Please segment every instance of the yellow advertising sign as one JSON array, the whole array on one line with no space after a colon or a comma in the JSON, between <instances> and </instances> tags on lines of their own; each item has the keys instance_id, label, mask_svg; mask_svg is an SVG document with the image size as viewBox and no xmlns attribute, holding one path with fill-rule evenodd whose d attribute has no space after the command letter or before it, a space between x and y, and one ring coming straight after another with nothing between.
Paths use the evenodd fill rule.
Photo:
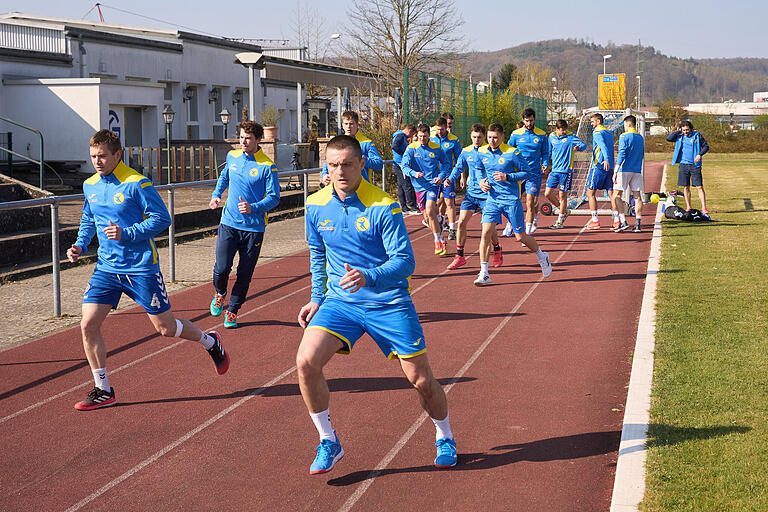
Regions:
<instances>
[{"instance_id":1,"label":"yellow advertising sign","mask_svg":"<svg viewBox=\"0 0 768 512\"><path fill-rule=\"evenodd\" d=\"M600 74L598 77L598 99L599 97L598 108L601 110L624 110L626 106L625 98L626 94L625 78L625 74Z\"/></svg>"}]
</instances>

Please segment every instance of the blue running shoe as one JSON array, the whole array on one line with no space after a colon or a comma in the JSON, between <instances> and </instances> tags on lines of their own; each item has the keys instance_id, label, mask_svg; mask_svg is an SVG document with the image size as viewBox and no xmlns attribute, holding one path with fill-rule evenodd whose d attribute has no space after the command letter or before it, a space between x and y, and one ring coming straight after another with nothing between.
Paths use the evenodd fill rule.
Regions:
<instances>
[{"instance_id":1,"label":"blue running shoe","mask_svg":"<svg viewBox=\"0 0 768 512\"><path fill-rule=\"evenodd\" d=\"M457 454L455 441L453 439L443 438L434 443L437 449L437 455L434 462L434 465L439 468L449 468L455 466L457 463Z\"/></svg>"},{"instance_id":2,"label":"blue running shoe","mask_svg":"<svg viewBox=\"0 0 768 512\"><path fill-rule=\"evenodd\" d=\"M344 454L344 452L337 437L336 441L331 441L324 438L317 447L317 454L315 459L310 468L310 474L321 474L326 473L332 470L336 462L342 458Z\"/></svg>"}]
</instances>

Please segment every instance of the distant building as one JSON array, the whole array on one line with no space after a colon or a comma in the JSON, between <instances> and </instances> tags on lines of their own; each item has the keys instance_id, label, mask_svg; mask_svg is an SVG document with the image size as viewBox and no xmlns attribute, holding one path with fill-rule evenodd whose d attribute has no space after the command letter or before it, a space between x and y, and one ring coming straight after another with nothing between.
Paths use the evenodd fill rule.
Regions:
<instances>
[{"instance_id":1,"label":"distant building","mask_svg":"<svg viewBox=\"0 0 768 512\"><path fill-rule=\"evenodd\" d=\"M554 89L551 98L547 102L547 117L551 125L559 119L573 118L579 115L578 100L573 92L569 89Z\"/></svg>"},{"instance_id":2,"label":"distant building","mask_svg":"<svg viewBox=\"0 0 768 512\"><path fill-rule=\"evenodd\" d=\"M768 91L766 92L757 92L753 93L753 102L758 103L763 103L768 102Z\"/></svg>"},{"instance_id":3,"label":"distant building","mask_svg":"<svg viewBox=\"0 0 768 512\"><path fill-rule=\"evenodd\" d=\"M768 114L768 98L761 101L747 102L738 102L730 101L715 103L697 103L686 105L685 110L692 114L696 113L714 115L722 123L730 125L734 129L753 129L754 116ZM768 94L768 93L755 93L755 95L762 94Z\"/></svg>"}]
</instances>

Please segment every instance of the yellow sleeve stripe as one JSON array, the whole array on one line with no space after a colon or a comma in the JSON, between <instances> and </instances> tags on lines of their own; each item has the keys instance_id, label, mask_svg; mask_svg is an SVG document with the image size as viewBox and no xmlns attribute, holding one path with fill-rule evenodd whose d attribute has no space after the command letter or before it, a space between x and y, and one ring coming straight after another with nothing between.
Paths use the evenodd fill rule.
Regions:
<instances>
[{"instance_id":1,"label":"yellow sleeve stripe","mask_svg":"<svg viewBox=\"0 0 768 512\"><path fill-rule=\"evenodd\" d=\"M402 214L402 209L400 208L395 208L391 210L393 215L400 213Z\"/></svg>"},{"instance_id":2,"label":"yellow sleeve stripe","mask_svg":"<svg viewBox=\"0 0 768 512\"><path fill-rule=\"evenodd\" d=\"M146 187L151 186L152 184L152 183L148 181L146 182L141 184L140 186L142 189Z\"/></svg>"}]
</instances>

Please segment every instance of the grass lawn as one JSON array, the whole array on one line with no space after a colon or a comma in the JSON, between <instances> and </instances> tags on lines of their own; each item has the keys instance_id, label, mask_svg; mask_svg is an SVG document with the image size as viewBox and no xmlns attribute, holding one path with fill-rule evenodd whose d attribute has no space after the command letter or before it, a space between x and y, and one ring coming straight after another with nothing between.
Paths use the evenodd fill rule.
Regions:
<instances>
[{"instance_id":1,"label":"grass lawn","mask_svg":"<svg viewBox=\"0 0 768 512\"><path fill-rule=\"evenodd\" d=\"M768 154L735 155L715 154L704 156L704 183L713 223L686 223L664 219L661 264L657 293L656 349L647 466L647 489L641 511L768 511L768 274ZM676 168L667 177L667 190L676 189ZM700 208L696 191L692 191L694 208Z\"/></svg>"}]
</instances>

